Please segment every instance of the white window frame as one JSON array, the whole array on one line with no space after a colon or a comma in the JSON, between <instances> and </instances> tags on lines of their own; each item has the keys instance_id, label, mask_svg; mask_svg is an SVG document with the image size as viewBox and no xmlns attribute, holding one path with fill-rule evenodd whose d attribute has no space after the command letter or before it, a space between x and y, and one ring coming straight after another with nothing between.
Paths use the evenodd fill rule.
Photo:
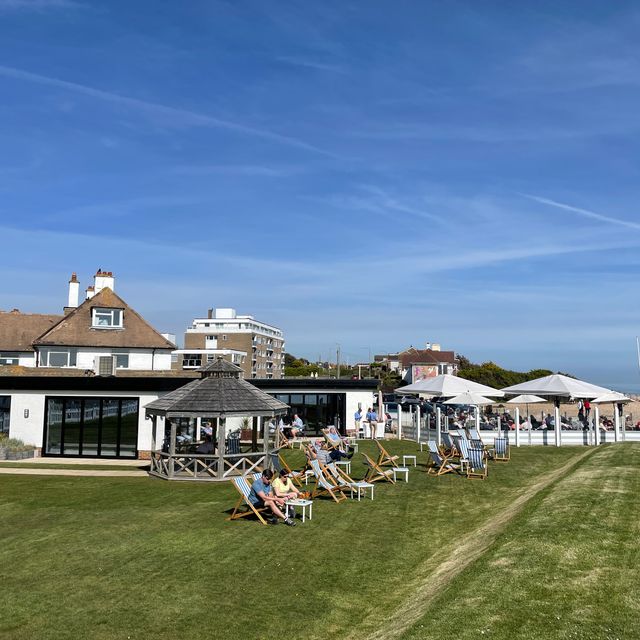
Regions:
<instances>
[{"instance_id":1,"label":"white window frame","mask_svg":"<svg viewBox=\"0 0 640 640\"><path fill-rule=\"evenodd\" d=\"M47 367L75 367L77 362L77 352L70 349L58 348L49 348L41 352L41 359L40 366ZM57 365L50 364L50 358L52 354L60 355L62 354L66 356L66 363L61 365L55 364Z\"/></svg>"},{"instance_id":2,"label":"white window frame","mask_svg":"<svg viewBox=\"0 0 640 640\"><path fill-rule=\"evenodd\" d=\"M124 310L117 308L101 308L97 307L92 309L92 327L99 329L119 329L123 328L123 322ZM102 324L98 322L99 317L107 320L109 324Z\"/></svg>"}]
</instances>

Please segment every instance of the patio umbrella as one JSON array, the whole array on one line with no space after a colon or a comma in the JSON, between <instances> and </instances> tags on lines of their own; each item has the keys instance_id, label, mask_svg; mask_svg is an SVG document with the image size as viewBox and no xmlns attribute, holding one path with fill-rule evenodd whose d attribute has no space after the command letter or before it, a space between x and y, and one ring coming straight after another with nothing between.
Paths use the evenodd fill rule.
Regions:
<instances>
[{"instance_id":1,"label":"patio umbrella","mask_svg":"<svg viewBox=\"0 0 640 640\"><path fill-rule=\"evenodd\" d=\"M611 391L610 390L587 382L560 374L553 374L547 376L519 384L510 386L502 389L502 391L508 394L535 394L542 397L565 398L585 398L590 399Z\"/></svg>"},{"instance_id":2,"label":"patio umbrella","mask_svg":"<svg viewBox=\"0 0 640 640\"><path fill-rule=\"evenodd\" d=\"M466 391L448 400L444 401L444 404L451 404L466 405L479 406L492 404L496 402L477 393Z\"/></svg>"},{"instance_id":3,"label":"patio umbrella","mask_svg":"<svg viewBox=\"0 0 640 640\"><path fill-rule=\"evenodd\" d=\"M612 403L614 412L614 417L615 441L617 442L619 438L620 422L620 414L617 409L616 405L621 405L629 402L632 400L619 392L610 391L590 401L594 404ZM596 415L596 424L595 429L598 430L599 415Z\"/></svg>"},{"instance_id":4,"label":"patio umbrella","mask_svg":"<svg viewBox=\"0 0 640 640\"><path fill-rule=\"evenodd\" d=\"M471 392L488 396L493 396L500 397L505 396L503 392L475 382L449 374L441 374L434 377L424 379L410 385L396 389L396 393L401 394L422 394L430 396L451 397L467 392Z\"/></svg>"},{"instance_id":5,"label":"patio umbrella","mask_svg":"<svg viewBox=\"0 0 640 640\"><path fill-rule=\"evenodd\" d=\"M554 399L555 408L555 445L560 447L560 399L583 398L590 399L611 391L610 390L587 382L560 374L553 374L522 383L501 389L508 394L535 394L542 397Z\"/></svg>"},{"instance_id":6,"label":"patio umbrella","mask_svg":"<svg viewBox=\"0 0 640 640\"><path fill-rule=\"evenodd\" d=\"M529 417L529 412L528 405L534 403L546 402L546 400L536 395L527 394L523 394L515 397L507 401L507 403L514 404L526 404L526 409L527 417Z\"/></svg>"}]
</instances>

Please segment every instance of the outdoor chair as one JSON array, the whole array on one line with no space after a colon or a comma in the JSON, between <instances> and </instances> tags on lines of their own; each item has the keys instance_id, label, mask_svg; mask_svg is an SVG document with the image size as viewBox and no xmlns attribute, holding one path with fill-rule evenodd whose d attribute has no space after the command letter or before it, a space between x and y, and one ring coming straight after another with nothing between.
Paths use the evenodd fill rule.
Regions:
<instances>
[{"instance_id":1,"label":"outdoor chair","mask_svg":"<svg viewBox=\"0 0 640 640\"><path fill-rule=\"evenodd\" d=\"M468 462L466 475L468 479L476 478L483 479L487 477L488 471L486 450L482 447L470 446L468 450Z\"/></svg>"},{"instance_id":2,"label":"outdoor chair","mask_svg":"<svg viewBox=\"0 0 640 640\"><path fill-rule=\"evenodd\" d=\"M497 461L505 461L505 462L510 460L510 449L508 437L499 437L494 439L494 446L491 451L493 459Z\"/></svg>"},{"instance_id":3,"label":"outdoor chair","mask_svg":"<svg viewBox=\"0 0 640 640\"><path fill-rule=\"evenodd\" d=\"M373 483L380 480L385 480L395 485L394 473L392 468L384 469L375 461L366 454L365 453L361 453L364 459L364 463L367 468L367 471L363 479L364 482Z\"/></svg>"},{"instance_id":4,"label":"outdoor chair","mask_svg":"<svg viewBox=\"0 0 640 640\"><path fill-rule=\"evenodd\" d=\"M396 466L396 461L400 458L397 455L391 456L380 442L379 440L375 439L375 442L379 450L379 456L377 462L378 466Z\"/></svg>"},{"instance_id":5,"label":"outdoor chair","mask_svg":"<svg viewBox=\"0 0 640 640\"><path fill-rule=\"evenodd\" d=\"M427 443L432 466L428 468L427 473L439 476L451 472L459 472L460 465L450 462L451 457L441 453L435 441L430 440Z\"/></svg>"},{"instance_id":6,"label":"outdoor chair","mask_svg":"<svg viewBox=\"0 0 640 640\"><path fill-rule=\"evenodd\" d=\"M335 449L342 451L345 451L346 447L341 437L338 433L331 432L329 428L321 429L327 444L330 448Z\"/></svg>"},{"instance_id":7,"label":"outdoor chair","mask_svg":"<svg viewBox=\"0 0 640 640\"><path fill-rule=\"evenodd\" d=\"M316 482L311 494L312 499L318 496L324 495L328 495L337 503L338 503L347 498L342 489L328 479L320 466L319 460L311 460L310 465L316 479Z\"/></svg>"},{"instance_id":8,"label":"outdoor chair","mask_svg":"<svg viewBox=\"0 0 640 640\"><path fill-rule=\"evenodd\" d=\"M278 452L275 456L272 457L274 469L278 473L280 469L284 469L295 484L302 488L302 482L311 471L308 469L309 463L308 457L304 467L298 471L292 470L282 455Z\"/></svg>"},{"instance_id":9,"label":"outdoor chair","mask_svg":"<svg viewBox=\"0 0 640 640\"><path fill-rule=\"evenodd\" d=\"M267 525L267 523L260 513L271 510L264 506L260 507L252 504L249 498L251 487L248 480L248 476L232 478L233 485L240 494L240 498L235 506L231 515L227 520L233 520L242 518L252 514L256 515L262 524ZM255 481L256 477L262 474L258 473L252 475L252 480ZM241 511L242 506L246 507L246 510Z\"/></svg>"},{"instance_id":10,"label":"outdoor chair","mask_svg":"<svg viewBox=\"0 0 640 640\"><path fill-rule=\"evenodd\" d=\"M349 490L353 499L354 489L366 489L375 486L371 483L363 481L355 481L345 472L341 469L333 462L325 466L326 469L338 487L342 489Z\"/></svg>"},{"instance_id":11,"label":"outdoor chair","mask_svg":"<svg viewBox=\"0 0 640 640\"><path fill-rule=\"evenodd\" d=\"M441 450L443 455L450 458L456 456L457 454L456 448L450 433L445 431L441 432Z\"/></svg>"},{"instance_id":12,"label":"outdoor chair","mask_svg":"<svg viewBox=\"0 0 640 640\"><path fill-rule=\"evenodd\" d=\"M486 446L482 439L478 430L475 426L467 428L468 436L470 441L475 441L481 443L482 447L486 449Z\"/></svg>"},{"instance_id":13,"label":"outdoor chair","mask_svg":"<svg viewBox=\"0 0 640 640\"><path fill-rule=\"evenodd\" d=\"M461 471L465 472L466 469L469 462L469 449L471 445L465 434L465 437L459 436L454 436L453 439L458 456L458 460L460 464Z\"/></svg>"},{"instance_id":14,"label":"outdoor chair","mask_svg":"<svg viewBox=\"0 0 640 640\"><path fill-rule=\"evenodd\" d=\"M240 441L240 435L230 436L226 439L225 444L226 454L241 454Z\"/></svg>"}]
</instances>

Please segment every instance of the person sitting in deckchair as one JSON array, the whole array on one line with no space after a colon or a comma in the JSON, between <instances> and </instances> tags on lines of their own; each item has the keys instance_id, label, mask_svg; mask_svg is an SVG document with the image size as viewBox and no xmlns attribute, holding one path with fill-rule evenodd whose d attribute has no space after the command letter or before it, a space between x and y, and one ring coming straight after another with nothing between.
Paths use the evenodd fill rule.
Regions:
<instances>
[{"instance_id":1,"label":"person sitting in deckchair","mask_svg":"<svg viewBox=\"0 0 640 640\"><path fill-rule=\"evenodd\" d=\"M301 497L301 493L294 485L286 470L285 469L281 469L278 477L274 480L272 485L276 497L285 500L285 501L299 498ZM295 508L292 506L286 505L286 515L291 518L295 518Z\"/></svg>"},{"instance_id":2,"label":"person sitting in deckchair","mask_svg":"<svg viewBox=\"0 0 640 640\"><path fill-rule=\"evenodd\" d=\"M337 430L335 426L329 426L328 428L322 430L325 436L326 442L330 451L336 450L342 454L340 457L333 455L332 458L335 461L339 460L343 457L350 459L353 457L353 450L347 439L343 438Z\"/></svg>"},{"instance_id":3,"label":"person sitting in deckchair","mask_svg":"<svg viewBox=\"0 0 640 640\"><path fill-rule=\"evenodd\" d=\"M295 521L285 515L281 509L285 504L284 499L276 496L272 490L271 481L273 477L273 472L266 468L262 473L261 477L257 478L252 484L248 499L256 507L266 507L270 509L276 518L283 520L289 526L296 526Z\"/></svg>"}]
</instances>

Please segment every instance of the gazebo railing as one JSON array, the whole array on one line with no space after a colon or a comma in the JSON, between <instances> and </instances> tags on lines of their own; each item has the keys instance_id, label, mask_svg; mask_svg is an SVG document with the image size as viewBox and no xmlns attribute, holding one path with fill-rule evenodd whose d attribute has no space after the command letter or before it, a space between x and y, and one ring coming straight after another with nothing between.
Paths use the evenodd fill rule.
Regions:
<instances>
[{"instance_id":1,"label":"gazebo railing","mask_svg":"<svg viewBox=\"0 0 640 640\"><path fill-rule=\"evenodd\" d=\"M173 454L157 451L151 455L150 473L161 478L183 480L225 480L235 476L244 475L264 469L267 463L267 455L263 452L253 452L234 454L224 454L223 469L219 469L219 458L211 454L179 453Z\"/></svg>"}]
</instances>

